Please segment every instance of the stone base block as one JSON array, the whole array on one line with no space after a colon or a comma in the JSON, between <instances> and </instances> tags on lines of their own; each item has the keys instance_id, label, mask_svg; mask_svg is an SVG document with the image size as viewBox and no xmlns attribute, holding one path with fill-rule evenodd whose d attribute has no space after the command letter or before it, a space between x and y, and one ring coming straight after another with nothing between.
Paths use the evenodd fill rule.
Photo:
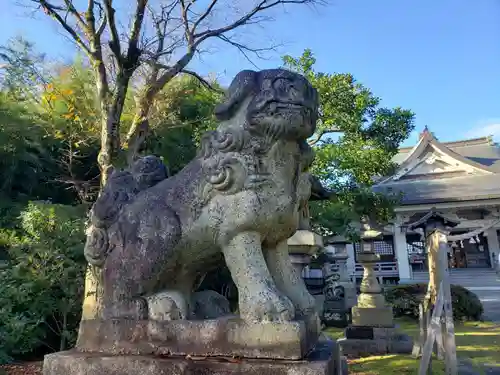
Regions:
<instances>
[{"instance_id":1,"label":"stone base block","mask_svg":"<svg viewBox=\"0 0 500 375\"><path fill-rule=\"evenodd\" d=\"M387 348L387 344L386 340L362 339L352 339L342 338L337 340L337 342L340 346L342 355L345 355L349 357L361 357L373 355L380 355L388 353Z\"/></svg>"},{"instance_id":2,"label":"stone base block","mask_svg":"<svg viewBox=\"0 0 500 375\"><path fill-rule=\"evenodd\" d=\"M374 355L393 354L411 354L413 347L413 339L407 335L398 333L394 328L372 328L370 333L369 327L365 327L361 330L349 330L351 327L346 330L346 338L337 340L343 354L348 356L359 357ZM364 336L368 338L354 338Z\"/></svg>"},{"instance_id":3,"label":"stone base block","mask_svg":"<svg viewBox=\"0 0 500 375\"><path fill-rule=\"evenodd\" d=\"M373 340L374 338L374 328L372 327L350 326L345 329L344 335L345 334L346 339L354 339Z\"/></svg>"},{"instance_id":4,"label":"stone base block","mask_svg":"<svg viewBox=\"0 0 500 375\"><path fill-rule=\"evenodd\" d=\"M210 320L137 321L133 320L85 320L81 322L78 340L76 346L79 351L106 353L114 355L132 354L137 355L165 355L228 356L235 356L249 358L266 358L297 359L303 358L317 343L321 328L318 316L313 314L302 321L296 321L279 323L275 322L255 324L248 323L236 317L227 317Z\"/></svg>"},{"instance_id":5,"label":"stone base block","mask_svg":"<svg viewBox=\"0 0 500 375\"><path fill-rule=\"evenodd\" d=\"M355 305L352 309L352 325L357 326L385 327L393 327L393 313L391 307L367 308L362 308Z\"/></svg>"},{"instance_id":6,"label":"stone base block","mask_svg":"<svg viewBox=\"0 0 500 375\"><path fill-rule=\"evenodd\" d=\"M61 352L45 356L43 367L43 375L181 375L318 375L348 374L347 365L345 358L340 358L338 348L334 341L321 341L305 359L295 361L274 359L243 359L187 356L183 357L128 355L111 355L95 353L85 353L74 351Z\"/></svg>"}]
</instances>

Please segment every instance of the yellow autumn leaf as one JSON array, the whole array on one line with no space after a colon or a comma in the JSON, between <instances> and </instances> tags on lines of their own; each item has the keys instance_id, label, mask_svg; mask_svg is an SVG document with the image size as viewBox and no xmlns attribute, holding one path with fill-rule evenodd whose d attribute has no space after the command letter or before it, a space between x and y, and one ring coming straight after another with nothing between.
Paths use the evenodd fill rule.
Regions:
<instances>
[{"instance_id":1,"label":"yellow autumn leaf","mask_svg":"<svg viewBox=\"0 0 500 375\"><path fill-rule=\"evenodd\" d=\"M47 93L46 95L46 99L48 103L49 102L53 101L57 99L57 96L55 94L51 93Z\"/></svg>"}]
</instances>

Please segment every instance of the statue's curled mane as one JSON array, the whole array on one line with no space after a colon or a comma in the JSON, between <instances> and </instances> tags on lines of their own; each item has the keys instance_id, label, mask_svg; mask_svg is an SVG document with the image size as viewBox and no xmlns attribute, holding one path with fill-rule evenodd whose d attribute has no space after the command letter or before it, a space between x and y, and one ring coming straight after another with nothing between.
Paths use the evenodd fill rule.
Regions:
<instances>
[{"instance_id":1,"label":"statue's curled mane","mask_svg":"<svg viewBox=\"0 0 500 375\"><path fill-rule=\"evenodd\" d=\"M130 169L122 170L113 170L108 172L109 177L105 186L90 212L90 224L87 231L87 241L85 245L84 254L88 262L94 266L102 266L108 253L112 250L108 236L108 230L113 223L115 223L123 207L132 202L138 193L155 185L168 177L169 173L161 159L155 156L146 156L138 159Z\"/></svg>"}]
</instances>

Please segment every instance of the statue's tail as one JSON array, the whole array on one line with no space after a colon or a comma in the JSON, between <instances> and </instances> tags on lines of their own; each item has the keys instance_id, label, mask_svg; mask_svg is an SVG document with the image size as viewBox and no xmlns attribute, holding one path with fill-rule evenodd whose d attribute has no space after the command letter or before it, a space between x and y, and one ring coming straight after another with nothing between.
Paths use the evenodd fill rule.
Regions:
<instances>
[{"instance_id":1,"label":"statue's tail","mask_svg":"<svg viewBox=\"0 0 500 375\"><path fill-rule=\"evenodd\" d=\"M92 225L90 225L86 233L87 237L84 249L84 255L88 263L92 266L98 267L102 267L109 251L109 243L106 229L102 228L95 227Z\"/></svg>"},{"instance_id":2,"label":"statue's tail","mask_svg":"<svg viewBox=\"0 0 500 375\"><path fill-rule=\"evenodd\" d=\"M87 238L84 250L84 254L87 261L91 266L102 267L109 253L112 249L113 245L110 240L110 227L115 224L123 207L132 202L139 192L149 188L168 177L168 170L159 157L151 156L147 156L137 160L131 168L123 171L115 171L111 172L106 185L91 209L90 216L90 224L87 230Z\"/></svg>"}]
</instances>

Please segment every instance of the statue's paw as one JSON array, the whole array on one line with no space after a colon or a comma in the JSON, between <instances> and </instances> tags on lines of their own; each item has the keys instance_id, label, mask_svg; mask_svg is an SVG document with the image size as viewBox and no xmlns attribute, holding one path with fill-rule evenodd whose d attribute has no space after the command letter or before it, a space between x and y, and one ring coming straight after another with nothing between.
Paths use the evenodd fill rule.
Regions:
<instances>
[{"instance_id":1,"label":"statue's paw","mask_svg":"<svg viewBox=\"0 0 500 375\"><path fill-rule=\"evenodd\" d=\"M184 296L180 293L176 291L163 291L153 295L147 296L146 299L148 306L149 320L164 321L187 319L187 309L188 311L187 303Z\"/></svg>"},{"instance_id":2,"label":"statue's paw","mask_svg":"<svg viewBox=\"0 0 500 375\"><path fill-rule=\"evenodd\" d=\"M247 306L242 306L240 309L240 313L243 319L255 322L283 322L292 320L295 316L295 310L293 304L289 299L278 292L270 289L259 290L255 295L253 295L245 299Z\"/></svg>"}]
</instances>

